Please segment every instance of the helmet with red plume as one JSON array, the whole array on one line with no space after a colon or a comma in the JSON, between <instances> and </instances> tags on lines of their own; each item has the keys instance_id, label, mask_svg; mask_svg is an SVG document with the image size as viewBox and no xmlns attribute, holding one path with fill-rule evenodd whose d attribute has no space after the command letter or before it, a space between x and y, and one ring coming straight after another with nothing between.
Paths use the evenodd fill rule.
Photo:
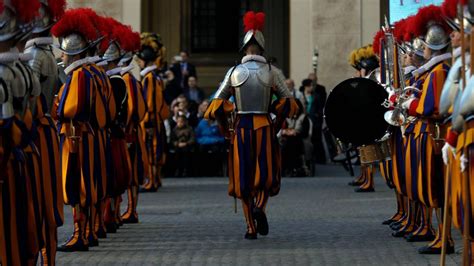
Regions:
<instances>
[{"instance_id":1,"label":"helmet with red plume","mask_svg":"<svg viewBox=\"0 0 474 266\"><path fill-rule=\"evenodd\" d=\"M97 31L91 21L90 14L87 9L81 8L76 9L71 9L66 11L63 16L51 29L52 34L60 39L60 44L58 48L68 55L76 55L85 52L97 38Z\"/></svg>"},{"instance_id":2,"label":"helmet with red plume","mask_svg":"<svg viewBox=\"0 0 474 266\"><path fill-rule=\"evenodd\" d=\"M442 14L441 7L433 5L431 5L420 8L414 19L410 21L410 24L406 27L412 32L414 37L422 37L424 44L432 50L436 51L441 50L449 45L449 34L448 36L449 29Z\"/></svg>"},{"instance_id":3,"label":"helmet with red plume","mask_svg":"<svg viewBox=\"0 0 474 266\"><path fill-rule=\"evenodd\" d=\"M265 19L265 13L261 12L256 13L252 11L248 11L244 16L243 20L245 28L246 34L244 37L242 46L240 51L243 51L246 47L248 45L252 43L256 43L263 51L265 46L265 42L264 37L262 32L264 27Z\"/></svg>"},{"instance_id":4,"label":"helmet with red plume","mask_svg":"<svg viewBox=\"0 0 474 266\"><path fill-rule=\"evenodd\" d=\"M40 6L39 0L3 0L3 10L0 14L0 41L5 41L10 40L14 38L18 40L24 37L31 32L33 20L38 13Z\"/></svg>"},{"instance_id":5,"label":"helmet with red plume","mask_svg":"<svg viewBox=\"0 0 474 266\"><path fill-rule=\"evenodd\" d=\"M33 33L41 33L46 31L50 29L64 14L66 6L66 0L40 0L41 4L41 7L39 11L39 16L36 17L35 25L34 26Z\"/></svg>"},{"instance_id":6,"label":"helmet with red plume","mask_svg":"<svg viewBox=\"0 0 474 266\"><path fill-rule=\"evenodd\" d=\"M109 62L113 61L120 60L124 54L119 41L121 37L120 35L126 31L126 26L112 18L104 18L109 26L109 31L105 33L105 37L100 46L100 50L104 52L103 59Z\"/></svg>"}]
</instances>

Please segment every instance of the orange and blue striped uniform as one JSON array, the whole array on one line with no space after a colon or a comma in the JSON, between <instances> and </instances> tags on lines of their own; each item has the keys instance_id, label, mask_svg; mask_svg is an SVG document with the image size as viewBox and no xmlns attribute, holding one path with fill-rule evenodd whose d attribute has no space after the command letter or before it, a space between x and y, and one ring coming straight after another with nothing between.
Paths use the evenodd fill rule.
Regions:
<instances>
[{"instance_id":1,"label":"orange and blue striped uniform","mask_svg":"<svg viewBox=\"0 0 474 266\"><path fill-rule=\"evenodd\" d=\"M416 188L416 192L417 200L429 209L431 208L441 208L443 203L444 179L443 172L443 165L441 155L441 148L443 144L439 138L444 137L443 132L445 126L440 124L439 107L439 103L442 89L450 67L446 61L442 61L434 66L427 75L423 83L422 90L420 98L414 101L410 106L409 113L415 115L420 119L416 125L413 132L416 144L417 158L417 167ZM435 239L428 246L434 248L439 248L441 244L441 235L442 221L438 222L438 230Z\"/></svg>"},{"instance_id":2,"label":"orange and blue striped uniform","mask_svg":"<svg viewBox=\"0 0 474 266\"><path fill-rule=\"evenodd\" d=\"M37 99L35 112L35 125L37 132L37 137L34 142L38 148L40 155L40 164L42 180L42 192L44 211L44 218L43 233L46 247L42 249L42 255L44 263L54 263L55 255L55 251L57 244L57 227L62 226L64 219L62 185L62 181L60 172L59 157L59 141L56 127L48 109L47 101L43 93ZM56 92L57 88L50 88L52 90Z\"/></svg>"},{"instance_id":3,"label":"orange and blue striped uniform","mask_svg":"<svg viewBox=\"0 0 474 266\"><path fill-rule=\"evenodd\" d=\"M138 201L138 189L141 184L142 186L145 176L145 170L148 169L148 165L147 152L144 141L144 131L141 125L141 123L145 116L147 109L146 103L142 93L141 83L128 71L122 74L127 90L127 99L128 111L126 135L127 141L129 148L128 148L131 165L131 181L127 192L128 198L127 210L121 217L124 222L138 222L138 215L136 210Z\"/></svg>"},{"instance_id":4,"label":"orange and blue striped uniform","mask_svg":"<svg viewBox=\"0 0 474 266\"><path fill-rule=\"evenodd\" d=\"M58 105L57 109L58 125L60 137L61 167L63 182L63 194L65 203L74 206L79 204L82 207L87 207L96 201L96 195L93 177L94 164L93 143L93 131L89 124L93 117L96 92L96 85L93 74L84 66L80 66L68 74L66 82L61 88L58 95ZM73 141L70 137L80 137L77 141ZM77 145L73 142L79 142Z\"/></svg>"},{"instance_id":5,"label":"orange and blue striped uniform","mask_svg":"<svg viewBox=\"0 0 474 266\"><path fill-rule=\"evenodd\" d=\"M231 139L231 149L229 157L229 187L228 191L229 195L240 199L244 198L255 197L260 198L259 191L265 191L266 195L261 198L267 198L278 194L280 189L281 175L281 170L280 151L276 137L276 133L279 129L279 122L273 123L269 115L251 114L243 114L237 116L235 123L235 132ZM221 119L226 114L232 112L234 106L229 102L222 99L213 99L205 115L206 119ZM273 106L274 112L280 120L293 115L297 112L298 108L294 99L286 98L282 98L274 102ZM261 205L266 204L262 200Z\"/></svg>"},{"instance_id":6,"label":"orange and blue striped uniform","mask_svg":"<svg viewBox=\"0 0 474 266\"><path fill-rule=\"evenodd\" d=\"M131 185L138 186L142 184L145 176L145 169L147 169L148 162L144 139L144 133L143 129L140 125L144 119L147 111L147 106L142 93L142 84L129 72L125 72L122 77L126 85L128 95L127 102L128 106L127 129L127 136L128 142L135 146L130 148L130 155L132 163L132 176Z\"/></svg>"},{"instance_id":7,"label":"orange and blue striped uniform","mask_svg":"<svg viewBox=\"0 0 474 266\"><path fill-rule=\"evenodd\" d=\"M110 165L111 161L108 147L110 146L110 140L108 136L106 127L115 118L115 107L113 95L111 89L110 81L103 68L93 63L87 65L87 67L93 76L97 86L96 95L96 110L94 111L96 119L91 123L96 133L94 139L94 150L95 162L99 162L94 166L94 174L96 182L98 195L97 196L99 201L104 199L107 195L107 180L111 166Z\"/></svg>"},{"instance_id":8,"label":"orange and blue striped uniform","mask_svg":"<svg viewBox=\"0 0 474 266\"><path fill-rule=\"evenodd\" d=\"M147 111L143 123L144 128L148 131L151 130L152 134L147 134L145 141L147 152L147 156L149 164L147 171L149 182L145 186L146 189L151 186L155 189L157 189L159 180L159 172L158 167L162 166L165 162L165 152L166 138L163 121L169 116L169 109L163 97L163 84L157 75L154 71L150 71L145 74L142 80L142 91L147 107Z\"/></svg>"}]
</instances>

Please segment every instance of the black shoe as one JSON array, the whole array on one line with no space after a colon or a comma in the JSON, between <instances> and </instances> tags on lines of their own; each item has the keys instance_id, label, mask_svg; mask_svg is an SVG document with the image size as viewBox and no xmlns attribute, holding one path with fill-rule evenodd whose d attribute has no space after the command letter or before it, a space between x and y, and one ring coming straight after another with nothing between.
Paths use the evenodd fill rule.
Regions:
<instances>
[{"instance_id":1,"label":"black shoe","mask_svg":"<svg viewBox=\"0 0 474 266\"><path fill-rule=\"evenodd\" d=\"M98 238L100 239L104 239L108 237L107 236L105 229L101 228L103 227L101 226L96 233Z\"/></svg>"},{"instance_id":2,"label":"black shoe","mask_svg":"<svg viewBox=\"0 0 474 266\"><path fill-rule=\"evenodd\" d=\"M392 233L392 236L395 237L403 237L408 234L412 232L407 232L404 230L399 230L401 231L396 231Z\"/></svg>"},{"instance_id":3,"label":"black shoe","mask_svg":"<svg viewBox=\"0 0 474 266\"><path fill-rule=\"evenodd\" d=\"M139 222L138 218L134 215L130 215L129 217L124 219L123 217L122 220L125 225L126 224L135 224Z\"/></svg>"},{"instance_id":4,"label":"black shoe","mask_svg":"<svg viewBox=\"0 0 474 266\"><path fill-rule=\"evenodd\" d=\"M99 246L99 242L98 239L95 239L91 236L90 235L88 239L89 245L89 247L92 247Z\"/></svg>"},{"instance_id":5,"label":"black shoe","mask_svg":"<svg viewBox=\"0 0 474 266\"><path fill-rule=\"evenodd\" d=\"M403 226L402 223L403 220L399 220L401 221L396 221L390 224L389 226L392 230L397 231Z\"/></svg>"},{"instance_id":6,"label":"black shoe","mask_svg":"<svg viewBox=\"0 0 474 266\"><path fill-rule=\"evenodd\" d=\"M374 188L366 188L368 189L361 188L357 188L353 191L358 192L373 192L375 191Z\"/></svg>"},{"instance_id":7,"label":"black shoe","mask_svg":"<svg viewBox=\"0 0 474 266\"><path fill-rule=\"evenodd\" d=\"M89 246L85 244L82 240L78 240L77 242L71 245L67 244L69 243L69 241L66 243L62 245L57 247L57 251L60 252L70 252L83 251L87 251L89 250Z\"/></svg>"},{"instance_id":8,"label":"black shoe","mask_svg":"<svg viewBox=\"0 0 474 266\"><path fill-rule=\"evenodd\" d=\"M353 181L352 181L347 184L350 186L359 186L363 184L363 182Z\"/></svg>"},{"instance_id":9,"label":"black shoe","mask_svg":"<svg viewBox=\"0 0 474 266\"><path fill-rule=\"evenodd\" d=\"M253 215L257 222L257 232L261 235L268 235L269 229L268 222L265 214L262 209L258 208L255 208L253 212Z\"/></svg>"},{"instance_id":10,"label":"black shoe","mask_svg":"<svg viewBox=\"0 0 474 266\"><path fill-rule=\"evenodd\" d=\"M247 232L244 237L246 239L252 240L257 239L257 233L249 233Z\"/></svg>"},{"instance_id":11,"label":"black shoe","mask_svg":"<svg viewBox=\"0 0 474 266\"><path fill-rule=\"evenodd\" d=\"M419 247L418 252L420 254L441 254L441 250L443 249L436 247L425 246L420 248ZM446 250L446 254L450 254L454 253L454 246L448 246Z\"/></svg>"},{"instance_id":12,"label":"black shoe","mask_svg":"<svg viewBox=\"0 0 474 266\"><path fill-rule=\"evenodd\" d=\"M406 236L405 237L406 241L409 242L423 242L432 241L435 239L435 235L431 234L421 235L416 235L410 234Z\"/></svg>"},{"instance_id":13,"label":"black shoe","mask_svg":"<svg viewBox=\"0 0 474 266\"><path fill-rule=\"evenodd\" d=\"M395 221L391 219L389 219L382 222L383 225L389 225L393 223Z\"/></svg>"},{"instance_id":14,"label":"black shoe","mask_svg":"<svg viewBox=\"0 0 474 266\"><path fill-rule=\"evenodd\" d=\"M117 231L117 225L114 223L109 223L105 225L106 227L107 234L108 233L116 233Z\"/></svg>"}]
</instances>

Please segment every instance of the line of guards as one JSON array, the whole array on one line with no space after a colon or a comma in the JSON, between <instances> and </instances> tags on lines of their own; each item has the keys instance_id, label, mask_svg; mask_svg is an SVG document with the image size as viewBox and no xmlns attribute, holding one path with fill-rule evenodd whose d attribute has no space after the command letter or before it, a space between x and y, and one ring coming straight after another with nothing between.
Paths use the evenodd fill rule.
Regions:
<instances>
[{"instance_id":1,"label":"line of guards","mask_svg":"<svg viewBox=\"0 0 474 266\"><path fill-rule=\"evenodd\" d=\"M390 140L391 154L389 160L385 160L380 163L380 171L390 187L394 189L397 201L397 212L384 223L391 227L394 237L403 237L409 242L430 242L418 250L421 254L442 254L442 264L444 264L444 254L454 252L454 244L451 234L451 225L461 230L464 240L464 265L472 264L474 224L473 220L474 187L470 180L474 173L474 99L474 78L470 71L470 56L473 49L474 1L447 0L440 6L431 5L420 9L417 14L396 22L392 26L384 27L375 35L373 44L356 50L350 56L350 62L362 77L373 78L386 87L389 94L389 106L392 111L388 117L388 122L392 125ZM365 165L359 178L349 184L361 186L358 191L373 191L373 166ZM376 70L366 67L371 60L379 63ZM432 216L434 212L437 218L437 229L433 229ZM394 47L390 47L390 40L394 41ZM395 68L397 64L402 65L400 69Z\"/></svg>"},{"instance_id":2,"label":"line of guards","mask_svg":"<svg viewBox=\"0 0 474 266\"><path fill-rule=\"evenodd\" d=\"M162 83L156 73L164 48L158 35L149 33L140 35L112 18L98 16L93 10L85 8L65 10L65 0L0 0L0 220L0 256L2 265L35 265L40 257L43 265L55 265L56 251L86 251L90 247L98 245L98 239L115 232L122 223L138 223L137 206L139 185L146 191L156 191L160 185L160 171L165 159L164 149L165 141L163 117L168 117L169 110L162 98ZM64 223L63 204L71 205L74 217L74 232L65 244L57 246L57 228ZM59 70L53 52L53 35L59 38L64 69ZM121 195L128 190L128 209L122 214L120 210ZM141 83L131 72L140 66ZM133 59L136 53L138 67Z\"/></svg>"}]
</instances>

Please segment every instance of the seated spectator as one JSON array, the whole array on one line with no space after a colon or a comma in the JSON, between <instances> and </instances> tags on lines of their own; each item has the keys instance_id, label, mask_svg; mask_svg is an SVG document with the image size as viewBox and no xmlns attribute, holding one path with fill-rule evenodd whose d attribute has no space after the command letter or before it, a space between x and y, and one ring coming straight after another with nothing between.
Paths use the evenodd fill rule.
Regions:
<instances>
[{"instance_id":1,"label":"seated spectator","mask_svg":"<svg viewBox=\"0 0 474 266\"><path fill-rule=\"evenodd\" d=\"M171 105L172 101L176 99L178 96L182 94L182 89L180 85L178 80L175 77L172 71L168 70L165 73L165 81L166 83L164 92L163 90L163 95L165 100L168 105Z\"/></svg>"},{"instance_id":2,"label":"seated spectator","mask_svg":"<svg viewBox=\"0 0 474 266\"><path fill-rule=\"evenodd\" d=\"M188 88L184 89L184 94L187 99L191 101L193 101L198 104L200 104L204 98L204 93L201 88L198 87L197 82L197 78L193 76L190 76L188 79Z\"/></svg>"},{"instance_id":3,"label":"seated spectator","mask_svg":"<svg viewBox=\"0 0 474 266\"><path fill-rule=\"evenodd\" d=\"M300 111L294 117L286 119L286 125L280 132L280 142L282 149L282 168L284 176L309 176L309 171L306 165L304 139L307 138L310 131L310 122L308 117L305 113L301 101L297 100L297 102Z\"/></svg>"},{"instance_id":4,"label":"seated spectator","mask_svg":"<svg viewBox=\"0 0 474 266\"><path fill-rule=\"evenodd\" d=\"M198 107L196 103L192 102L190 103L186 97L182 94L176 98L176 103L178 106L179 110L182 114L186 116L189 125L194 128L196 127L199 121L197 118L197 111Z\"/></svg>"},{"instance_id":5,"label":"seated spectator","mask_svg":"<svg viewBox=\"0 0 474 266\"><path fill-rule=\"evenodd\" d=\"M214 122L205 119L201 119L198 125L195 130L196 142L205 150L217 150L216 146L220 146L225 143L225 138L221 133L218 125L215 120ZM206 110L209 104L210 103L206 100L201 103L200 108Z\"/></svg>"},{"instance_id":6,"label":"seated spectator","mask_svg":"<svg viewBox=\"0 0 474 266\"><path fill-rule=\"evenodd\" d=\"M177 170L175 176L181 177L188 176L188 174L191 174L191 163L190 159L193 148L195 141L194 133L192 128L187 124L187 118L183 115L178 115L176 122L176 127L172 130L171 137L171 143L173 146L175 151L177 164Z\"/></svg>"}]
</instances>

